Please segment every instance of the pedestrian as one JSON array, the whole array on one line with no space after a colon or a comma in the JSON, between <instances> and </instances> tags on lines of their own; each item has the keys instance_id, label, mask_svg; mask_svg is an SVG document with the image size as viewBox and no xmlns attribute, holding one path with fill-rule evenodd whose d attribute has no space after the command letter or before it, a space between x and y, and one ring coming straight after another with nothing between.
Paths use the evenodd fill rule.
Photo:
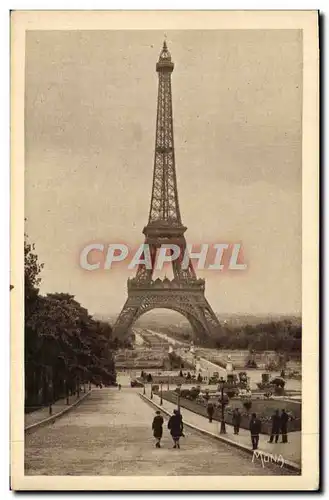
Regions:
<instances>
[{"instance_id":1,"label":"pedestrian","mask_svg":"<svg viewBox=\"0 0 329 500\"><path fill-rule=\"evenodd\" d=\"M261 423L259 419L257 418L256 413L253 413L251 418L249 427L251 434L252 449L254 450L258 449L259 436L261 429Z\"/></svg>"},{"instance_id":2,"label":"pedestrian","mask_svg":"<svg viewBox=\"0 0 329 500\"><path fill-rule=\"evenodd\" d=\"M214 412L214 407L213 403L209 402L207 406L207 411L209 422L212 423L213 416Z\"/></svg>"},{"instance_id":3,"label":"pedestrian","mask_svg":"<svg viewBox=\"0 0 329 500\"><path fill-rule=\"evenodd\" d=\"M285 409L283 409L281 415L281 426L280 424L281 429L282 439L282 443L286 443L288 442L287 435L287 426L289 418L288 414L286 413Z\"/></svg>"},{"instance_id":4,"label":"pedestrian","mask_svg":"<svg viewBox=\"0 0 329 500\"><path fill-rule=\"evenodd\" d=\"M118 389L120 392L121 388L121 384L118 384Z\"/></svg>"},{"instance_id":5,"label":"pedestrian","mask_svg":"<svg viewBox=\"0 0 329 500\"><path fill-rule=\"evenodd\" d=\"M168 422L168 428L170 431L174 444L173 448L176 448L180 449L180 444L179 442L180 438L183 434L183 423L182 416L178 410L174 410L173 413Z\"/></svg>"},{"instance_id":6,"label":"pedestrian","mask_svg":"<svg viewBox=\"0 0 329 500\"><path fill-rule=\"evenodd\" d=\"M241 414L239 410L239 408L235 408L234 412L233 413L233 418L234 434L237 435L239 434L240 425L241 421Z\"/></svg>"},{"instance_id":7,"label":"pedestrian","mask_svg":"<svg viewBox=\"0 0 329 500\"><path fill-rule=\"evenodd\" d=\"M277 409L271 418L272 422L272 426L270 440L267 442L272 443L274 438L275 436L275 443L278 443L279 435L280 434L281 420L279 412L279 410Z\"/></svg>"},{"instance_id":8,"label":"pedestrian","mask_svg":"<svg viewBox=\"0 0 329 500\"><path fill-rule=\"evenodd\" d=\"M181 437L185 437L184 433L183 432L183 420L182 416L180 412L180 409L177 409L177 413L180 419L181 425L180 423L181 427Z\"/></svg>"},{"instance_id":9,"label":"pedestrian","mask_svg":"<svg viewBox=\"0 0 329 500\"><path fill-rule=\"evenodd\" d=\"M161 448L160 444L163 433L163 425L164 421L160 411L158 410L157 409L156 414L156 415L153 420L152 426L153 434L156 439L156 448Z\"/></svg>"}]
</instances>

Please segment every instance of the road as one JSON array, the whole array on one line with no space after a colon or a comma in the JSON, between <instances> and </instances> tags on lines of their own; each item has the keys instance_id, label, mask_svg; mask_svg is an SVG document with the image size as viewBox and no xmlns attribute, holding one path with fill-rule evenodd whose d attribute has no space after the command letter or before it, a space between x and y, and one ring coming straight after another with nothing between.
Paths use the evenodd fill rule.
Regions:
<instances>
[{"instance_id":1,"label":"road","mask_svg":"<svg viewBox=\"0 0 329 500\"><path fill-rule=\"evenodd\" d=\"M260 463L252 463L250 456L234 448L186 428L186 439L182 438L181 450L172 450L172 442L165 426L162 449L155 449L151 428L154 410L138 396L138 390L124 387L120 392L117 388L95 389L87 399L78 407L52 424L42 427L33 433L26 436L25 449L25 475L32 475L147 475L151 476L182 475L280 475L288 473L284 470L268 464L263 468Z\"/></svg>"}]
</instances>

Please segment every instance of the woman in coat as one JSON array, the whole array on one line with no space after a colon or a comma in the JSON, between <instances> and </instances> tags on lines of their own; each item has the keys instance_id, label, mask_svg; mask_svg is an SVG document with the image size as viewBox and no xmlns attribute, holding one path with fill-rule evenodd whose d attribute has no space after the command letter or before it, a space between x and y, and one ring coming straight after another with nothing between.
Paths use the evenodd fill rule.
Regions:
<instances>
[{"instance_id":1,"label":"woman in coat","mask_svg":"<svg viewBox=\"0 0 329 500\"><path fill-rule=\"evenodd\" d=\"M170 431L174 444L173 448L180 448L180 444L179 442L180 438L183 434L183 424L182 417L178 410L174 410L173 413L168 422L168 428Z\"/></svg>"},{"instance_id":2,"label":"woman in coat","mask_svg":"<svg viewBox=\"0 0 329 500\"><path fill-rule=\"evenodd\" d=\"M156 439L156 447L159 448L161 447L160 444L163 432L163 423L164 421L160 411L158 410L157 409L156 414L156 415L153 420L152 426L153 434Z\"/></svg>"}]
</instances>

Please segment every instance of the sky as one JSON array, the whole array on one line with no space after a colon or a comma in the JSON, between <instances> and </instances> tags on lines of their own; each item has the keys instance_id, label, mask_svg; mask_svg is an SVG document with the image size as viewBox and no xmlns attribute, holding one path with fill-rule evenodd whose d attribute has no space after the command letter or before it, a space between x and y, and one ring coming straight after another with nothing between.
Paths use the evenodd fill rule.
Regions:
<instances>
[{"instance_id":1,"label":"sky","mask_svg":"<svg viewBox=\"0 0 329 500\"><path fill-rule=\"evenodd\" d=\"M175 152L179 200L183 225L188 227L185 236L189 244L241 242L247 270L222 272L211 270L197 271L197 275L206 279L206 296L216 313L249 314L300 314L301 296L302 80L302 36L299 30L237 30L173 31L167 30L167 42L175 67L172 78ZM153 170L158 77L155 68L164 38L162 31L29 31L26 40L25 120L25 202L26 232L43 264L41 292L69 292L94 314L118 314L126 299L126 280L135 274L122 265L109 270L87 271L80 268L79 259L80 251L90 242L121 243L137 246L144 241L142 231L148 220Z\"/></svg>"}]
</instances>

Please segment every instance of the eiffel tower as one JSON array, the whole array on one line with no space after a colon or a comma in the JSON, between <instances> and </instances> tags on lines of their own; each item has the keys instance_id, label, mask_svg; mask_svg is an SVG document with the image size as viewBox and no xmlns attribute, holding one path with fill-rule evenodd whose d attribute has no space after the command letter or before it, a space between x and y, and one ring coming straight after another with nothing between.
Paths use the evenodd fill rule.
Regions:
<instances>
[{"instance_id":1,"label":"eiffel tower","mask_svg":"<svg viewBox=\"0 0 329 500\"><path fill-rule=\"evenodd\" d=\"M139 264L134 278L127 280L128 297L114 326L114 337L123 338L127 337L134 322L143 314L155 308L167 308L178 312L185 316L192 326L195 341L200 341L206 337L214 337L218 334L220 326L217 318L205 297L205 280L197 278L191 261L182 266L182 262L186 247L186 241L184 235L187 228L182 224L178 198L175 163L172 104L171 77L174 66L165 41L155 68L159 77L157 109L155 155L151 203L148 222L143 231L145 238L145 244L149 245L151 265ZM173 280L167 278L152 280L157 253L161 245L176 244L181 250L180 255L177 260L172 260Z\"/></svg>"}]
</instances>

